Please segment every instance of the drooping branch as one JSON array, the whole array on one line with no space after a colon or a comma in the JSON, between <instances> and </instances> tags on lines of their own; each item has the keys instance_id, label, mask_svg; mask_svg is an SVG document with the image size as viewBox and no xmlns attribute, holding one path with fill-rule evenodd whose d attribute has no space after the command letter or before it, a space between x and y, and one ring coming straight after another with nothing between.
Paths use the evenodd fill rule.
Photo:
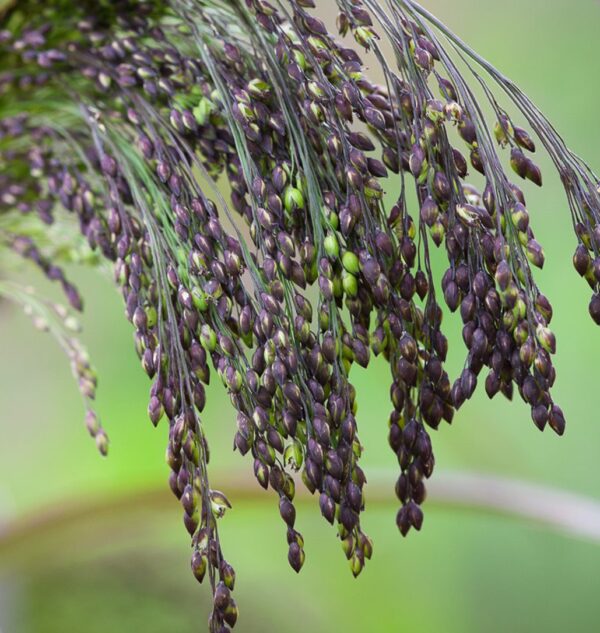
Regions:
<instances>
[{"instance_id":1,"label":"drooping branch","mask_svg":"<svg viewBox=\"0 0 600 633\"><path fill-rule=\"evenodd\" d=\"M395 520L402 535L421 528L427 481L435 466L431 434L473 395L484 369L487 395L521 396L537 428L563 434L566 420L553 398L555 337L551 330L552 305L538 287L534 268L542 268L546 255L535 238L523 190L512 181L505 164L523 180L542 186L542 173L533 158L538 137L561 175L579 244L573 262L592 289L591 316L600 323L600 195L595 173L569 150L549 122L520 90L413 0L338 0L338 34L330 33L310 0L130 0L74 3L64 0L41 4L23 0L4 15L0 49L0 244L35 264L62 287L74 310L82 303L58 263L29 233L32 218L48 226L58 218L77 227L91 249L113 266L143 369L152 380L148 414L155 427L166 418L171 489L182 505L184 524L192 540L192 570L199 582L208 574L213 594L212 633L222 633L236 623L235 575L222 550L217 524L230 502L208 479L209 448L202 421L209 378L220 378L236 412L235 450L251 457L257 483L275 492L287 535L289 564L299 572L305 559L303 535L296 529L296 471L337 533L353 574L358 576L372 553L372 543L360 525L366 495L352 366L368 366L373 353L389 362L391 411L386 432L400 469L394 490L401 506ZM463 370L453 382L445 369L448 341L442 327L443 312L430 256L434 247L443 250L448 264L440 282L446 308L460 311L467 350ZM77 376L87 404L95 390L95 378L85 359ZM374 85L367 75L362 52L371 52L383 71L384 85ZM507 115L494 84L510 98L534 134ZM95 416L87 424L104 454L109 446ZM493 111L489 118L474 88L481 88ZM388 60L379 40L386 37L393 54ZM460 494L482 502L468 485ZM475 172L483 185L477 188L468 181ZM389 204L385 189L398 196Z\"/></svg>"}]
</instances>

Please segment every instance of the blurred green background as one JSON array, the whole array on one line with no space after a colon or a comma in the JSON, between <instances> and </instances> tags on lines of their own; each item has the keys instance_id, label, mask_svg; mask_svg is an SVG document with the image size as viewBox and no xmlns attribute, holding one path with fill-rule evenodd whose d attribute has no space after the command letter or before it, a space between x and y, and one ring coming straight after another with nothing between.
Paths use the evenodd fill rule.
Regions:
<instances>
[{"instance_id":1,"label":"blurred green background","mask_svg":"<svg viewBox=\"0 0 600 633\"><path fill-rule=\"evenodd\" d=\"M198 587L188 569L189 546L177 503L167 491L164 451L167 428L153 429L145 414L149 384L138 364L120 298L107 278L77 269L71 273L85 295L84 338L100 376L97 406L111 440L109 459L100 459L83 426L81 405L66 362L50 337L33 330L28 319L10 305L3 305L0 314L0 629L4 633L104 632L109 631L204 631L209 607L208 587ZM305 535L307 560L299 577L287 566L285 533L272 495L255 489L249 461L230 451L235 423L227 397L217 384L211 386L204 420L213 455L211 481L247 480L248 488L225 490L234 506L221 523L225 553L237 570L236 598L241 612L237 632L414 631L428 633L597 631L600 625L600 546L515 518L428 502L423 532L402 540L395 526L395 458L387 446L388 372L380 362L366 370L356 370L353 376L359 396L359 419L366 474L380 481L384 472L390 484L366 510L363 526L375 541L374 558L357 581L352 578L333 529L322 520L314 499L299 502L297 526ZM557 378L554 395L569 419L565 437L536 431L522 402L489 401L481 391L433 438L437 459L437 478L456 470L492 474L546 485L600 499L600 426L597 399L600 333L587 316L589 291L571 267L575 243L564 193L545 159L545 188L525 187L534 230L548 257L538 282L555 307L553 327L558 339ZM422 0L425 5L503 72L515 80L556 125L570 146L600 172L600 85L594 63L600 58L600 5L593 0L451 0ZM465 357L457 319L448 319L446 330L451 342L450 365L455 377ZM25 270L25 279L43 287L34 271Z\"/></svg>"}]
</instances>

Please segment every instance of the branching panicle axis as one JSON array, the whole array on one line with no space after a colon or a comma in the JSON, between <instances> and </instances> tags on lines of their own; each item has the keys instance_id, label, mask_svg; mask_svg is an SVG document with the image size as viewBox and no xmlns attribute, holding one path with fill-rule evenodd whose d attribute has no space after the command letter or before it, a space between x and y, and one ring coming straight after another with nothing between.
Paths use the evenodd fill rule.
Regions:
<instances>
[{"instance_id":1,"label":"branching panicle axis","mask_svg":"<svg viewBox=\"0 0 600 633\"><path fill-rule=\"evenodd\" d=\"M86 2L24 0L4 9L0 34L0 238L6 250L36 264L48 278L60 284L72 309L81 310L83 300L60 266L74 259L110 263L135 333L135 349L152 384L147 412L153 424L166 427L170 487L180 502L192 546L191 569L200 582L208 576L214 599L209 630L225 632L236 623L235 574L222 549L217 526L230 503L208 480L209 451L202 421L209 379L222 380L235 410L234 449L251 459L258 484L273 490L286 531L289 564L299 572L305 560L304 540L296 525L295 488L300 483L316 496L323 517L334 526L355 577L372 555L373 544L360 525L366 497L352 365L367 367L373 354L389 363L391 411L386 431L399 464L397 525L402 535L422 527L425 481L435 470L431 431L448 422L482 381L489 396L518 394L529 407L535 426L563 435L566 420L550 394L555 378L551 304L537 286L534 270L543 266L545 254L534 233L521 181L542 186L542 174L534 159L537 141L547 151L563 181L578 243L573 265L592 287L591 316L600 325L600 194L596 175L566 144L526 95L413 0L337 0L337 34L329 30L312 0L133 0ZM68 354L86 405L86 425L104 455L109 441L92 407L97 378L74 334L77 326L69 310L5 280L0 292L26 306L37 326L51 331ZM461 315L467 351L462 372L452 381L445 368L448 345L442 326L442 304ZM430 257L435 248L446 255L440 295ZM381 67L383 85L372 83L362 62L367 56ZM505 99L519 115L518 121L501 104Z\"/></svg>"}]
</instances>

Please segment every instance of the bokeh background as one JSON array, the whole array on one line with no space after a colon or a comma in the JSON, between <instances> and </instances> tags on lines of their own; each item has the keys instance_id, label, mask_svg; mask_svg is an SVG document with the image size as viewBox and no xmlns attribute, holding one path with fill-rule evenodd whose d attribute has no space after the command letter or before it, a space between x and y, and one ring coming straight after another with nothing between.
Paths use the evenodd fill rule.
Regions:
<instances>
[{"instance_id":1,"label":"bokeh background","mask_svg":"<svg viewBox=\"0 0 600 633\"><path fill-rule=\"evenodd\" d=\"M49 336L34 330L26 316L8 304L0 307L0 630L4 633L143 631L147 633L204 631L209 607L208 587L199 587L189 572L189 547L177 503L166 489L167 468L164 462L165 426L154 430L145 415L149 385L137 361L120 299L108 277L76 269L71 272L85 295L84 338L99 373L98 409L111 439L109 458L101 460L83 426L81 404L66 361ZM234 506L220 525L226 553L237 570L236 598L241 612L237 632L414 631L429 633L598 631L600 619L600 544L507 514L429 500L423 530L403 540L395 528L395 458L387 447L388 375L383 364L375 362L368 371L356 370L353 376L359 395L359 419L366 474L376 482L376 499L367 505L363 526L375 541L374 557L358 580L353 580L333 529L322 520L314 499L299 501L298 525L305 537L307 561L299 577L287 566L285 534L273 497L255 487L249 461L230 451L235 425L231 407L219 384L211 386L204 420L213 455L211 471L212 482L240 482L226 491ZM556 308L553 327L558 339L556 397L569 419L565 437L536 431L522 402L488 401L482 390L434 437L439 480L456 471L505 477L600 499L600 422L598 411L600 333L587 316L588 290L571 267L575 243L565 197L547 160L542 160L546 181L543 189L525 188L536 236L545 247L547 262L537 280ZM423 0L423 4L519 85L552 120L573 149L600 171L600 83L598 79L600 4L593 0ZM449 318L450 366L454 377L465 359L458 320ZM44 287L35 271L23 269L22 278ZM555 513L571 511L559 503ZM329 1L319 4L332 13Z\"/></svg>"}]
</instances>

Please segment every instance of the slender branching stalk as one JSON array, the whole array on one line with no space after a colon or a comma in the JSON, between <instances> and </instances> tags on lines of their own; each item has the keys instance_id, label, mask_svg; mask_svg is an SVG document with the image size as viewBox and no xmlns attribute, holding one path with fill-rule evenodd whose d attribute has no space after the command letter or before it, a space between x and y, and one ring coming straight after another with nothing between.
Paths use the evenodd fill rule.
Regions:
<instances>
[{"instance_id":1,"label":"slender branching stalk","mask_svg":"<svg viewBox=\"0 0 600 633\"><path fill-rule=\"evenodd\" d=\"M184 524L191 538L193 575L201 582L207 575L214 595L209 630L225 632L237 621L233 568L225 559L217 524L230 503L208 480L209 451L201 419L210 375L223 382L238 416L233 449L251 457L257 483L274 491L286 530L290 565L298 572L305 560L303 535L296 529L295 472L318 499L321 514L334 525L355 577L372 555L373 544L361 527L365 483L356 415L358 398L350 379L353 364L366 367L374 354L389 363L391 410L387 432L399 465L397 526L403 535L422 526L425 483L435 468L430 434L472 396L483 373L488 396L518 394L530 408L534 425L564 434L565 416L553 399L555 337L550 328L553 307L538 287L534 271L544 265L544 252L534 235L523 191L514 178L542 186L542 174L534 159L537 138L553 162L564 185L578 243L573 264L593 290L589 314L600 324L600 194L596 175L566 144L528 97L419 4L410 0L337 0L337 34L330 33L311 0L134 0L23 2L2 4L0 40L0 241L5 251L34 262L49 278L60 283L72 308L80 311L83 301L62 270L57 242L40 225L76 226L93 253L113 266L143 369L152 380L148 413L155 427L165 417L170 488L182 504ZM104 454L109 440L92 408L96 379L83 350L64 330L74 323L70 313L5 280L0 292L27 306L39 327L48 327L71 358L87 408L86 424ZM430 258L434 248L448 257L440 286L447 309L460 312L467 351L463 370L453 383L444 368L449 345L442 329L442 302ZM365 73L365 56L379 65L384 85L373 84ZM63 253L83 248L73 234ZM501 104L511 102L517 120Z\"/></svg>"}]
</instances>

